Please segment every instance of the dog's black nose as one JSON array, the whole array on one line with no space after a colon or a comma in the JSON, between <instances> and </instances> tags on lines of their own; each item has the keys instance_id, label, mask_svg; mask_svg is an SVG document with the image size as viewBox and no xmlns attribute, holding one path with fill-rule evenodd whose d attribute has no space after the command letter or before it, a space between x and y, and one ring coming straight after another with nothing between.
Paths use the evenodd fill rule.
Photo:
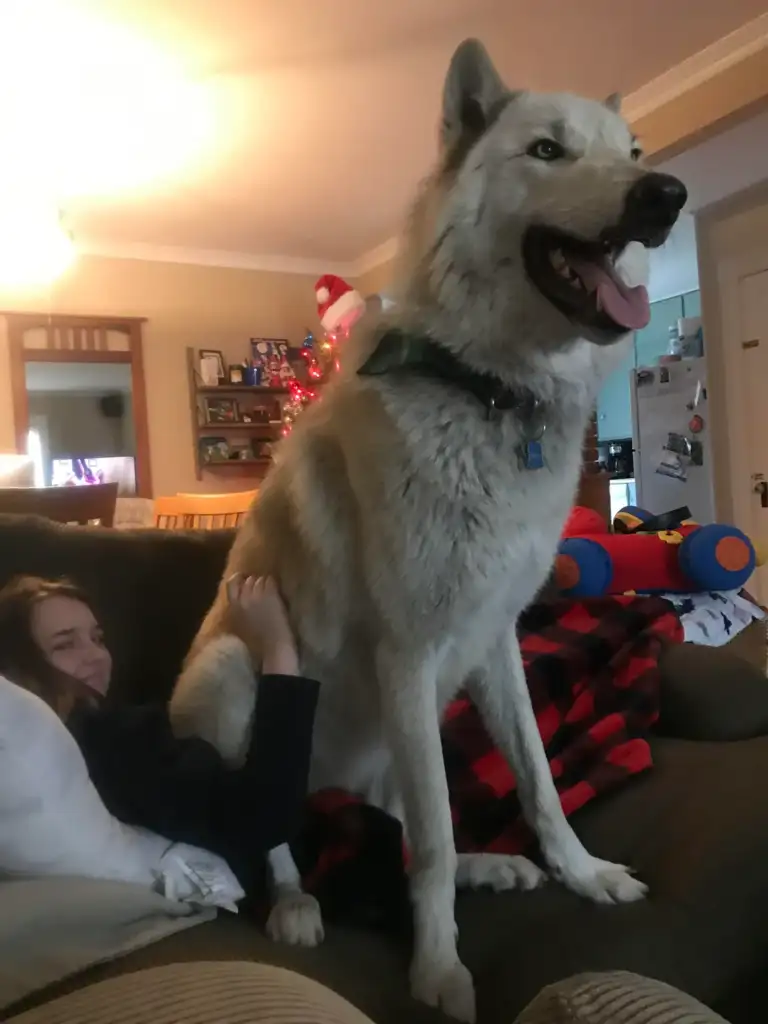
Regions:
<instances>
[{"instance_id":1,"label":"dog's black nose","mask_svg":"<svg viewBox=\"0 0 768 1024\"><path fill-rule=\"evenodd\" d=\"M656 235L669 230L675 223L687 200L687 189L681 181L673 176L661 173L651 172L638 179L627 193L623 218L626 224L631 226L638 235L645 236L652 242Z\"/></svg>"}]
</instances>

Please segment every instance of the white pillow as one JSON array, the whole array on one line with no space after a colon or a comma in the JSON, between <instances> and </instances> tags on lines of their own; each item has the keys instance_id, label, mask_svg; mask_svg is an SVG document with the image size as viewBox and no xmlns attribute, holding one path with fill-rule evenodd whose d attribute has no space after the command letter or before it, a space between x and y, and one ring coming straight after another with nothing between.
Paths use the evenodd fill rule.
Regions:
<instances>
[{"instance_id":1,"label":"white pillow","mask_svg":"<svg viewBox=\"0 0 768 1024\"><path fill-rule=\"evenodd\" d=\"M0 676L0 874L7 877L64 875L132 882L150 887L174 899L231 908L245 894L225 861L216 855L182 844L173 844L152 832L122 824L107 811L90 779L82 752L64 724L44 701Z\"/></svg>"}]
</instances>

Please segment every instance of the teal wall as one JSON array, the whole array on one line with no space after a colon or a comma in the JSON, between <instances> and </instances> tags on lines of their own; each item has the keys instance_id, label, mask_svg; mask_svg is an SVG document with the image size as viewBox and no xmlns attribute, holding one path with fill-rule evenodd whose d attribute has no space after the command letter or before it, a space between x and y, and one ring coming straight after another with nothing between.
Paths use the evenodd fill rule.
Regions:
<instances>
[{"instance_id":1,"label":"teal wall","mask_svg":"<svg viewBox=\"0 0 768 1024\"><path fill-rule=\"evenodd\" d=\"M635 333L633 346L626 359L606 380L598 396L597 409L598 439L604 440L632 437L630 395L630 371L636 367L656 364L658 357L668 351L669 341L669 327L683 316L701 316L700 295L698 290L680 296L651 303L651 322L642 330Z\"/></svg>"}]
</instances>

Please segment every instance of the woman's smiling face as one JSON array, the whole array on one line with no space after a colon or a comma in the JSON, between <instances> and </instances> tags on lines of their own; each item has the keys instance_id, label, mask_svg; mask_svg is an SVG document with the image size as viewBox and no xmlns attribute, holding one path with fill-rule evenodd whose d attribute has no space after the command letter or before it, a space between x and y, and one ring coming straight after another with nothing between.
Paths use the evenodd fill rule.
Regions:
<instances>
[{"instance_id":1,"label":"woman's smiling face","mask_svg":"<svg viewBox=\"0 0 768 1024\"><path fill-rule=\"evenodd\" d=\"M102 630L89 607L82 602L70 597L53 595L41 601L34 608L30 625L33 639L50 664L60 671L84 684L103 697L110 686L112 667L111 656L104 643Z\"/></svg>"}]
</instances>

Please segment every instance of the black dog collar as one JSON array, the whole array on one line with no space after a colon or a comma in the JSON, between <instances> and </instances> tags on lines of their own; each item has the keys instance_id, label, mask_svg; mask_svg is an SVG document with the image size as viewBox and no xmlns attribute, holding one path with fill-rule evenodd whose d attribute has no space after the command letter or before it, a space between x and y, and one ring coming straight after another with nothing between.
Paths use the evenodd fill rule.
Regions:
<instances>
[{"instance_id":1,"label":"black dog collar","mask_svg":"<svg viewBox=\"0 0 768 1024\"><path fill-rule=\"evenodd\" d=\"M378 376L400 371L414 373L444 381L474 396L486 410L488 417L508 411L516 412L520 421L534 432L529 435L531 439L542 436L544 424L541 415L541 402L530 390L510 387L496 376L472 370L448 350L427 337L412 336L393 328L382 335L373 352L358 371L361 376Z\"/></svg>"}]
</instances>

